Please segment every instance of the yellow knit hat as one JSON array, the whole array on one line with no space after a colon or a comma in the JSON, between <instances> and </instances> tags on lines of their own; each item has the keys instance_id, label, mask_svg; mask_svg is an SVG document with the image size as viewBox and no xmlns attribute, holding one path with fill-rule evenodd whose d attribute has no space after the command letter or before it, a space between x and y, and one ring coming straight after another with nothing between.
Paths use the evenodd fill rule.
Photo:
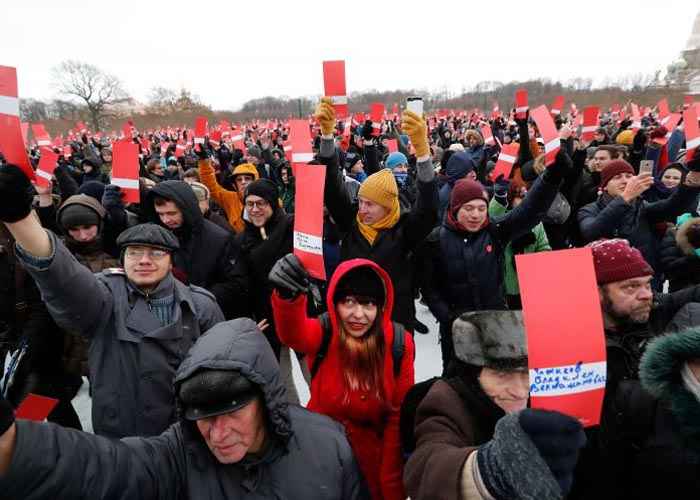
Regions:
<instances>
[{"instance_id":1,"label":"yellow knit hat","mask_svg":"<svg viewBox=\"0 0 700 500\"><path fill-rule=\"evenodd\" d=\"M232 174L233 177L244 174L253 176L254 180L258 180L259 176L258 170L257 170L256 166L250 163L244 163L235 167L235 168Z\"/></svg>"},{"instance_id":2,"label":"yellow knit hat","mask_svg":"<svg viewBox=\"0 0 700 500\"><path fill-rule=\"evenodd\" d=\"M361 184L358 195L368 199L388 209L392 209L395 202L398 198L398 188L393 174L390 169L383 169L371 175Z\"/></svg>"},{"instance_id":3,"label":"yellow knit hat","mask_svg":"<svg viewBox=\"0 0 700 500\"><path fill-rule=\"evenodd\" d=\"M624 130L617 135L616 141L618 144L625 145L632 145L634 140L635 133L631 130Z\"/></svg>"}]
</instances>

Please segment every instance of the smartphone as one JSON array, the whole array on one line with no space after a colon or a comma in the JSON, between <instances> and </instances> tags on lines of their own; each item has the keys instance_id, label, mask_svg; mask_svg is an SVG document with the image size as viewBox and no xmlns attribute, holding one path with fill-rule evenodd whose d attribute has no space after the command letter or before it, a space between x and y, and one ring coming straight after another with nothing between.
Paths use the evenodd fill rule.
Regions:
<instances>
[{"instance_id":1,"label":"smartphone","mask_svg":"<svg viewBox=\"0 0 700 500\"><path fill-rule=\"evenodd\" d=\"M640 164L639 175L646 174L652 175L654 165L654 161L652 160L641 160Z\"/></svg>"},{"instance_id":2,"label":"smartphone","mask_svg":"<svg viewBox=\"0 0 700 500\"><path fill-rule=\"evenodd\" d=\"M419 116L423 115L423 97L408 97L406 102L407 106L407 110L411 111Z\"/></svg>"}]
</instances>

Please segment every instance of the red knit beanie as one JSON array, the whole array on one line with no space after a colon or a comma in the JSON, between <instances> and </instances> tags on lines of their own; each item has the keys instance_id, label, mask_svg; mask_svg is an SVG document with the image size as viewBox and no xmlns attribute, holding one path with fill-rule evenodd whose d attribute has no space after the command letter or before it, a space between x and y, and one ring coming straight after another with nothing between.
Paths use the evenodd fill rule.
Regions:
<instances>
[{"instance_id":1,"label":"red knit beanie","mask_svg":"<svg viewBox=\"0 0 700 500\"><path fill-rule=\"evenodd\" d=\"M603 239L592 242L588 245L592 250L597 281L599 285L640 277L649 276L654 274L653 270L641 254L639 250L630 246L628 241L624 239Z\"/></svg>"},{"instance_id":2,"label":"red knit beanie","mask_svg":"<svg viewBox=\"0 0 700 500\"><path fill-rule=\"evenodd\" d=\"M482 184L476 181L468 179L459 179L454 185L450 195L449 211L453 214L458 211L462 205L476 199L481 199L488 203L488 196Z\"/></svg>"},{"instance_id":3,"label":"red knit beanie","mask_svg":"<svg viewBox=\"0 0 700 500\"><path fill-rule=\"evenodd\" d=\"M601 179L600 188L603 189L605 188L609 181L617 175L623 173L629 173L633 175L635 174L633 167L626 161L621 159L617 159L611 161L606 165L601 174Z\"/></svg>"}]
</instances>

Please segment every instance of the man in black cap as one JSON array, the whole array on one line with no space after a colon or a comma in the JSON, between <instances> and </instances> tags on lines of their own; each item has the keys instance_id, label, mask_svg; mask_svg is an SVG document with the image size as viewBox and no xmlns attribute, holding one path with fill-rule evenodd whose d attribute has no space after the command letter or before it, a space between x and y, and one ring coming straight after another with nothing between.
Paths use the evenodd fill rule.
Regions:
<instances>
[{"instance_id":1,"label":"man in black cap","mask_svg":"<svg viewBox=\"0 0 700 500\"><path fill-rule=\"evenodd\" d=\"M113 441L78 432L70 432L54 425L15 419L10 406L0 396L0 489L3 497L28 500L176 499L211 500L224 498L243 499L365 500L369 498L356 461L341 425L327 417L287 403L274 355L255 323L248 318L219 323L207 332L190 349L175 378L180 420L158 437L128 439Z\"/></svg>"},{"instance_id":2,"label":"man in black cap","mask_svg":"<svg viewBox=\"0 0 700 500\"><path fill-rule=\"evenodd\" d=\"M210 293L198 287L184 285L172 276L172 254L178 247L178 240L167 230L154 224L137 225L123 232L118 239L123 267L94 274L75 259L56 235L42 227L31 213L31 187L28 180L17 166L7 165L0 168L0 199L6 200L0 209L0 217L16 240L18 258L35 280L50 313L58 325L89 338L91 343L88 361L93 400L92 416L94 432L111 437L159 434L176 419L172 381L175 370L190 347L203 331L223 320L223 314Z\"/></svg>"}]
</instances>

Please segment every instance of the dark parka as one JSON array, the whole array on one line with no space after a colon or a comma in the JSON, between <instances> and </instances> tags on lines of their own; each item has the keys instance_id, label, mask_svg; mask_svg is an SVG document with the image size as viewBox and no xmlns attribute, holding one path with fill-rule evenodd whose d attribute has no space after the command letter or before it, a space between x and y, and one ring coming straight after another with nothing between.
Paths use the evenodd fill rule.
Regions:
<instances>
[{"instance_id":1,"label":"dark parka","mask_svg":"<svg viewBox=\"0 0 700 500\"><path fill-rule=\"evenodd\" d=\"M654 224L666 221L675 222L675 217L682 214L687 206L698 194L698 188L691 188L682 184L670 197L664 200L652 203L646 202L638 198L629 204L624 201L621 196L611 197L606 193L600 196L598 200L583 207L579 211L577 216L580 230L584 244L602 238L626 238L632 246L640 250L645 259L658 274L660 267L658 260L658 239L654 230Z\"/></svg>"},{"instance_id":2,"label":"dark parka","mask_svg":"<svg viewBox=\"0 0 700 500\"><path fill-rule=\"evenodd\" d=\"M92 420L95 433L109 437L146 436L160 434L176 419L172 381L175 371L190 347L199 335L223 319L222 313L211 294L199 287L183 285L169 273L151 294L144 294L130 283L123 272L104 272L96 275L78 262L54 234L48 231L54 253L48 259L37 259L17 248L17 255L36 282L49 311L59 326L77 332L90 339L89 364L92 393ZM176 296L172 322L164 327L150 309L150 300L172 295Z\"/></svg>"},{"instance_id":3,"label":"dark parka","mask_svg":"<svg viewBox=\"0 0 700 500\"><path fill-rule=\"evenodd\" d=\"M691 227L700 224L700 217L692 217L684 222L678 227L669 228L659 246L659 258L661 269L669 283L669 291L674 292L690 286L700 284L700 256L695 253L696 249L689 240L688 234Z\"/></svg>"},{"instance_id":4,"label":"dark parka","mask_svg":"<svg viewBox=\"0 0 700 500\"><path fill-rule=\"evenodd\" d=\"M152 221L162 224L154 209L154 197L161 197L174 202L183 214L183 226L173 231L180 243L180 249L175 252L173 264L176 276L186 283L203 287L213 293L217 300L222 300L222 285L226 280L233 266L232 261L235 255L233 235L212 222L203 217L195 194L191 187L183 181L172 180L159 183L150 190L147 196L147 210L152 212Z\"/></svg>"},{"instance_id":5,"label":"dark parka","mask_svg":"<svg viewBox=\"0 0 700 500\"><path fill-rule=\"evenodd\" d=\"M380 231L372 246L360 232L356 218L358 207L357 203L353 203L344 185L342 174L339 170L337 156L333 148L329 153L325 148L326 141L322 141L319 160L327 166L324 193L324 202L343 236L340 251L341 261L357 258L364 258L374 261L387 271L394 285L395 297L393 320L402 324L409 330L414 331L415 312L414 295L415 284L414 280L415 266L414 253L418 245L430 232L437 222L437 186L435 178L429 182L416 181L417 189L416 202L410 211L402 212L397 222L393 227ZM427 168L433 169L429 159ZM418 169L425 169L426 165L419 165Z\"/></svg>"},{"instance_id":6,"label":"dark parka","mask_svg":"<svg viewBox=\"0 0 700 500\"><path fill-rule=\"evenodd\" d=\"M69 432L51 425L18 420L16 449L8 472L0 481L3 497L28 500L51 499L129 500L134 499L169 500L218 500L223 498L247 500L299 499L312 500L368 500L357 465L341 426L329 418L285 403L285 392L274 356L254 322L248 319L238 319L219 325L200 338L178 370L176 384L200 369L236 370L261 388L267 412L269 444L261 457L246 456L240 463L227 465L219 463L209 450L193 423L180 421L158 437L125 439L121 441L112 441L83 433Z\"/></svg>"}]
</instances>

